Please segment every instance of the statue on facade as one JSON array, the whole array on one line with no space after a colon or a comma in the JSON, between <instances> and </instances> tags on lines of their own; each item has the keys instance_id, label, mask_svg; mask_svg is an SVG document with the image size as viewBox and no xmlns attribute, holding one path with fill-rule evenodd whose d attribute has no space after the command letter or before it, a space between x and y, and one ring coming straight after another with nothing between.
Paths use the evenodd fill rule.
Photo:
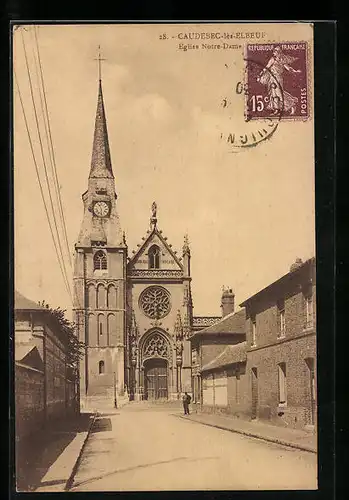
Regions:
<instances>
[{"instance_id":1,"label":"statue on facade","mask_svg":"<svg viewBox=\"0 0 349 500\"><path fill-rule=\"evenodd\" d=\"M132 359L136 359L137 351L136 341L134 339L131 344L131 357Z\"/></svg>"},{"instance_id":2,"label":"statue on facade","mask_svg":"<svg viewBox=\"0 0 349 500\"><path fill-rule=\"evenodd\" d=\"M183 349L183 347L182 343L179 338L176 342L176 349L177 357L180 357L182 353Z\"/></svg>"}]
</instances>

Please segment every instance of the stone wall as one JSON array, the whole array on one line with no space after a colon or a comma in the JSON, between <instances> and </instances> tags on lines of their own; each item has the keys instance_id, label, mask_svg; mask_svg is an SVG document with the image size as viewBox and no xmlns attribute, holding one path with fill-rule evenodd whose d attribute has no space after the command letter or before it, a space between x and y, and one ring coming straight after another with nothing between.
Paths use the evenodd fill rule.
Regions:
<instances>
[{"instance_id":1,"label":"stone wall","mask_svg":"<svg viewBox=\"0 0 349 500\"><path fill-rule=\"evenodd\" d=\"M44 379L44 373L34 369L20 365L16 363L15 368L15 410L16 432L16 438L19 439L43 427L45 420Z\"/></svg>"}]
</instances>

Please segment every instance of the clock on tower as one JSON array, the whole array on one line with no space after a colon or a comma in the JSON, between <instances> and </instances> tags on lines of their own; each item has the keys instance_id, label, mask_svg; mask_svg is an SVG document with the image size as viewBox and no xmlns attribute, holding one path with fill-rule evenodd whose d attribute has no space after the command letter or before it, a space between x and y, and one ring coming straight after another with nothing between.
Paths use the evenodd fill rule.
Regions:
<instances>
[{"instance_id":1,"label":"clock on tower","mask_svg":"<svg viewBox=\"0 0 349 500\"><path fill-rule=\"evenodd\" d=\"M108 216L109 212L109 206L106 202L102 201L97 201L93 206L93 212L96 216L100 217L104 217Z\"/></svg>"}]
</instances>

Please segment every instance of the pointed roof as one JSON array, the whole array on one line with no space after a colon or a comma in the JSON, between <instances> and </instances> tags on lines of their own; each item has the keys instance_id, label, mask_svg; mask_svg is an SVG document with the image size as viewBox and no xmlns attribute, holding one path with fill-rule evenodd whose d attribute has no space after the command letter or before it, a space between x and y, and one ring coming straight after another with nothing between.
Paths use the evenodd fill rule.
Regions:
<instances>
[{"instance_id":1,"label":"pointed roof","mask_svg":"<svg viewBox=\"0 0 349 500\"><path fill-rule=\"evenodd\" d=\"M43 370L44 366L43 360L37 348L34 344L19 344L15 346L15 362L20 364L24 366L30 367L39 370Z\"/></svg>"},{"instance_id":2,"label":"pointed roof","mask_svg":"<svg viewBox=\"0 0 349 500\"><path fill-rule=\"evenodd\" d=\"M131 321L130 329L130 333L132 337L137 337L139 332L138 327L136 320L136 318L134 310L132 310Z\"/></svg>"},{"instance_id":3,"label":"pointed roof","mask_svg":"<svg viewBox=\"0 0 349 500\"><path fill-rule=\"evenodd\" d=\"M189 255L190 257L190 250L189 243L188 234L185 234L184 238L183 251L183 255Z\"/></svg>"},{"instance_id":4,"label":"pointed roof","mask_svg":"<svg viewBox=\"0 0 349 500\"><path fill-rule=\"evenodd\" d=\"M183 334L183 330L181 317L180 310L177 310L177 311L176 319L174 327L174 331L176 338L182 338Z\"/></svg>"},{"instance_id":5,"label":"pointed roof","mask_svg":"<svg viewBox=\"0 0 349 500\"><path fill-rule=\"evenodd\" d=\"M91 165L90 173L89 177L102 178L114 178L112 168L109 144L105 111L103 98L102 85L101 80L99 80L99 84L97 108L96 114L94 135Z\"/></svg>"},{"instance_id":6,"label":"pointed roof","mask_svg":"<svg viewBox=\"0 0 349 500\"><path fill-rule=\"evenodd\" d=\"M155 235L160 239L166 249L180 268L183 271L183 264L179 260L179 259L166 241L166 238L162 235L162 231L158 229L158 227L154 224L152 230L147 232L147 236L142 245L138 249L134 255L130 258L129 265L132 265L134 261L136 261L140 254L142 253L149 242Z\"/></svg>"}]
</instances>

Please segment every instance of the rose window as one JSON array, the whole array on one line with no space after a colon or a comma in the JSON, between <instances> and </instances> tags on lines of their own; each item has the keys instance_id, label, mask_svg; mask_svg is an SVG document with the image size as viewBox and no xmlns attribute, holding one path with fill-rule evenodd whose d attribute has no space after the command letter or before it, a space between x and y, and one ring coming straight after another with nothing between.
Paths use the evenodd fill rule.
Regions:
<instances>
[{"instance_id":1,"label":"rose window","mask_svg":"<svg viewBox=\"0 0 349 500\"><path fill-rule=\"evenodd\" d=\"M168 291L163 288L154 286L155 287L150 287L143 291L140 298L140 306L143 311L148 317L153 318L162 318L168 314L171 308L170 301L170 296Z\"/></svg>"},{"instance_id":2,"label":"rose window","mask_svg":"<svg viewBox=\"0 0 349 500\"><path fill-rule=\"evenodd\" d=\"M145 359L146 358L155 356L166 357L168 356L168 348L166 340L160 335L158 334L154 334L146 343L143 350Z\"/></svg>"}]
</instances>

